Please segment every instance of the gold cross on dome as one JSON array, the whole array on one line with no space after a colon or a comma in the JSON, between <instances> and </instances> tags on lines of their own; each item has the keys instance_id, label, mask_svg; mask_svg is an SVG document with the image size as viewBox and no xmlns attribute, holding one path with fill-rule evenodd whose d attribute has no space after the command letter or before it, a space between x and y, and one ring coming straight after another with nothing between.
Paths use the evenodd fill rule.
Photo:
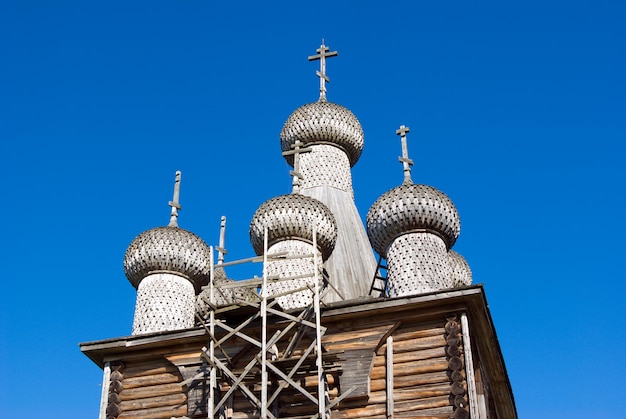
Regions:
<instances>
[{"instance_id":1,"label":"gold cross on dome","mask_svg":"<svg viewBox=\"0 0 626 419\"><path fill-rule=\"evenodd\" d=\"M317 54L309 57L308 58L309 61L320 60L320 70L316 71L316 75L320 78L320 96L319 101L324 102L326 101L326 88L325 83L331 81L326 74L326 58L329 57L337 56L339 52L335 51L329 52L329 47L324 45L324 41L322 38L322 43L318 49L316 50Z\"/></svg>"},{"instance_id":2,"label":"gold cross on dome","mask_svg":"<svg viewBox=\"0 0 626 419\"><path fill-rule=\"evenodd\" d=\"M175 183L174 188L173 200L169 202L169 206L172 208L171 212L170 221L168 226L173 227L178 227L177 220L178 214L178 210L183 209L179 203L180 185L181 175L181 171L176 171Z\"/></svg>"},{"instance_id":3,"label":"gold cross on dome","mask_svg":"<svg viewBox=\"0 0 626 419\"><path fill-rule=\"evenodd\" d=\"M414 164L412 160L408 156L408 150L406 134L410 131L408 126L401 125L396 131L396 135L401 135L402 151L402 157L399 157L399 161L403 164L404 179L403 183L412 183L411 174L411 170L410 166Z\"/></svg>"}]
</instances>

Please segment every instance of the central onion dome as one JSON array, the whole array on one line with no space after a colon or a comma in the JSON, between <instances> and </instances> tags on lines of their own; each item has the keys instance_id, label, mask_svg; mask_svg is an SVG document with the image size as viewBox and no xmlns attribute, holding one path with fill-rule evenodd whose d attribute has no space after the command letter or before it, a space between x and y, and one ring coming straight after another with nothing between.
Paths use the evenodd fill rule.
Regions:
<instances>
[{"instance_id":1,"label":"central onion dome","mask_svg":"<svg viewBox=\"0 0 626 419\"><path fill-rule=\"evenodd\" d=\"M366 219L368 235L373 248L383 257L387 257L387 249L394 239L404 234L412 232L427 232L435 234L443 239L448 250L452 247L460 233L460 219L456 208L450 198L442 192L428 185L415 184L408 182L392 189L380 196L368 212Z\"/></svg>"},{"instance_id":2,"label":"central onion dome","mask_svg":"<svg viewBox=\"0 0 626 419\"><path fill-rule=\"evenodd\" d=\"M324 204L316 199L307 196L296 194L287 194L272 198L262 204L254 214L250 226L250 237L251 243L257 255L262 255L264 250L264 233L266 226L268 230L268 248L279 241L292 239L313 243L313 226L316 226L316 240L324 261L330 256L334 248L337 237L337 226L334 216Z\"/></svg>"},{"instance_id":3,"label":"central onion dome","mask_svg":"<svg viewBox=\"0 0 626 419\"><path fill-rule=\"evenodd\" d=\"M320 101L301 106L290 115L284 125L280 135L282 152L290 151L292 146L299 140L303 146L317 144L331 144L345 151L352 167L356 164L362 152L364 144L364 134L360 123L354 114L345 107L326 101ZM293 154L285 157L288 163L293 167Z\"/></svg>"},{"instance_id":4,"label":"central onion dome","mask_svg":"<svg viewBox=\"0 0 626 419\"><path fill-rule=\"evenodd\" d=\"M190 280L196 289L208 283L210 275L210 249L202 239L193 233L178 227L167 226L150 229L138 235L130 244L125 254L124 263L125 275L136 289L143 278L153 273L165 272L178 274Z\"/></svg>"}]
</instances>

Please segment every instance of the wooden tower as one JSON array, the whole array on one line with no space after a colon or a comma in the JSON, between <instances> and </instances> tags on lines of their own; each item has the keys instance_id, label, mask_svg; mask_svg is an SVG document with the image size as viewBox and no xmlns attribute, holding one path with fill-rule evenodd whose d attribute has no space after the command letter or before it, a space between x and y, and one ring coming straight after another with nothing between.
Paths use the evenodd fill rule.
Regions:
<instances>
[{"instance_id":1,"label":"wooden tower","mask_svg":"<svg viewBox=\"0 0 626 419\"><path fill-rule=\"evenodd\" d=\"M257 256L237 261L224 261L224 217L219 244L215 249L177 225L179 173L177 178L170 225L145 232L132 242L125 259L126 276L139 291L133 335L79 344L83 352L104 371L99 419L282 418L347 418L517 419L514 398L482 285L471 285L471 272L465 259L451 249L461 232L458 214L450 198L430 186L412 183L405 125L396 130L402 141L403 184L381 195L367 213L367 230L362 224L353 200L350 168L359 158L363 139L359 123L349 110L326 101L326 57L337 55L322 43L313 59L320 59L320 101L297 109L288 120L280 136L284 156L293 167L293 192L263 202L253 217L249 233ZM229 265L262 261L263 277L235 281L225 275ZM374 262L372 248L381 256L378 268ZM190 292L195 299L190 308Z\"/></svg>"}]
</instances>

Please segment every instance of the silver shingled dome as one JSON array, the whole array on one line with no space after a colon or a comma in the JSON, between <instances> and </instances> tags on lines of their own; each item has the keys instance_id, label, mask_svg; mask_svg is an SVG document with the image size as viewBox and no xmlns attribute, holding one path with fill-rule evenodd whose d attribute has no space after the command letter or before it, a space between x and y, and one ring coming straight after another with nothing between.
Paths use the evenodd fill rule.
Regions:
<instances>
[{"instance_id":1,"label":"silver shingled dome","mask_svg":"<svg viewBox=\"0 0 626 419\"><path fill-rule=\"evenodd\" d=\"M161 271L167 271L179 273L191 280L197 290L208 282L210 274L210 250L206 243L195 234L181 228L169 227L159 227L148 230L138 235L130 244L125 254L124 261L124 268L126 276L136 289L142 279L151 273Z\"/></svg>"},{"instance_id":2,"label":"silver shingled dome","mask_svg":"<svg viewBox=\"0 0 626 419\"><path fill-rule=\"evenodd\" d=\"M448 253L452 272L452 286L454 287L467 286L472 284L472 273L468 263L465 258L454 250L450 250Z\"/></svg>"},{"instance_id":3,"label":"silver shingled dome","mask_svg":"<svg viewBox=\"0 0 626 419\"><path fill-rule=\"evenodd\" d=\"M449 250L452 247L460 233L460 221L458 213L453 203L448 196L431 186L409 183L405 183L384 193L371 207L366 217L367 231L370 242L377 253L386 257L387 249L397 236L414 231L425 231L433 233L441 237Z\"/></svg>"},{"instance_id":4,"label":"silver shingled dome","mask_svg":"<svg viewBox=\"0 0 626 419\"><path fill-rule=\"evenodd\" d=\"M296 194L288 194L272 198L261 205L254 214L250 226L250 237L251 243L257 255L262 255L264 247L264 229L268 227L268 247L279 241L289 239L302 240L313 243L313 226L316 226L317 238L317 243L324 260L328 258L334 248L337 236L337 228L334 216L324 204L316 199L307 196Z\"/></svg>"},{"instance_id":5,"label":"silver shingled dome","mask_svg":"<svg viewBox=\"0 0 626 419\"><path fill-rule=\"evenodd\" d=\"M317 144L332 144L344 150L348 156L351 166L355 165L361 155L364 144L364 137L362 127L355 115L346 108L330 102L321 101L304 105L295 110L287 119L280 134L281 147L282 151L289 151L294 143L298 140L304 145ZM293 154L285 157L288 163L293 166Z\"/></svg>"}]
</instances>

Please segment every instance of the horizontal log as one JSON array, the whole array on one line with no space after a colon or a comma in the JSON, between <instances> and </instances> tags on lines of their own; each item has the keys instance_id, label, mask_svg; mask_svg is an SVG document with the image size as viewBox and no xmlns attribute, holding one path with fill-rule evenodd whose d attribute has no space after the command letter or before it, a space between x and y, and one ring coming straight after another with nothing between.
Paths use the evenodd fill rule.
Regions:
<instances>
[{"instance_id":1,"label":"horizontal log","mask_svg":"<svg viewBox=\"0 0 626 419\"><path fill-rule=\"evenodd\" d=\"M234 411L232 414L232 419L257 419L260 417L258 412L242 412Z\"/></svg>"},{"instance_id":2,"label":"horizontal log","mask_svg":"<svg viewBox=\"0 0 626 419\"><path fill-rule=\"evenodd\" d=\"M163 365L162 363L151 363L153 364L144 365L136 367L131 367L127 368L124 372L124 378L133 378L152 375L167 373L177 373L178 369L174 365L170 364Z\"/></svg>"},{"instance_id":3,"label":"horizontal log","mask_svg":"<svg viewBox=\"0 0 626 419\"><path fill-rule=\"evenodd\" d=\"M305 404L283 405L279 406L279 417L284 418L296 416L311 416L318 412L317 405L310 402Z\"/></svg>"},{"instance_id":4,"label":"horizontal log","mask_svg":"<svg viewBox=\"0 0 626 419\"><path fill-rule=\"evenodd\" d=\"M120 414L121 410L120 406L114 403L110 403L107 405L106 412L107 416L117 416Z\"/></svg>"},{"instance_id":5,"label":"horizontal log","mask_svg":"<svg viewBox=\"0 0 626 419\"><path fill-rule=\"evenodd\" d=\"M347 418L356 419L366 418L369 419L388 419L385 412L385 414L375 414L364 416L354 415L350 415L343 418L341 419L349 419ZM335 411L333 411L332 416L333 419L335 418Z\"/></svg>"},{"instance_id":6,"label":"horizontal log","mask_svg":"<svg viewBox=\"0 0 626 419\"><path fill-rule=\"evenodd\" d=\"M319 384L318 383L317 375L313 376L308 376L301 380L301 385L306 388L311 387L315 387ZM335 383L335 376L334 376L330 374L326 374L326 381L328 385L334 385Z\"/></svg>"},{"instance_id":7,"label":"horizontal log","mask_svg":"<svg viewBox=\"0 0 626 419\"><path fill-rule=\"evenodd\" d=\"M400 412L394 413L394 418L401 419L450 419L454 417L454 414L452 406L447 406L438 408L428 409L417 411L412 411Z\"/></svg>"},{"instance_id":8,"label":"horizontal log","mask_svg":"<svg viewBox=\"0 0 626 419\"><path fill-rule=\"evenodd\" d=\"M436 348L421 350L399 353L394 352L394 364L419 360L423 360L432 358L441 357L446 355L445 347L441 346ZM374 362L374 366L382 366L386 364L386 356L382 354L375 357Z\"/></svg>"},{"instance_id":9,"label":"horizontal log","mask_svg":"<svg viewBox=\"0 0 626 419\"><path fill-rule=\"evenodd\" d=\"M123 380L123 389L129 389L148 386L171 383L176 383L182 381L177 374L171 373L161 373L147 376L143 376L127 378Z\"/></svg>"},{"instance_id":10,"label":"horizontal log","mask_svg":"<svg viewBox=\"0 0 626 419\"><path fill-rule=\"evenodd\" d=\"M302 393L293 391L289 392L284 392L284 391L280 393L278 398L281 402L290 403L299 402L303 402L310 403L310 399ZM327 392L328 397L332 399L339 395L339 389L334 389ZM317 391L310 394L317 398Z\"/></svg>"},{"instance_id":11,"label":"horizontal log","mask_svg":"<svg viewBox=\"0 0 626 419\"><path fill-rule=\"evenodd\" d=\"M449 396L450 392L450 383L441 383L437 384L425 385L414 388L407 388L394 390L394 400L398 402L422 398L425 398L441 396Z\"/></svg>"},{"instance_id":12,"label":"horizontal log","mask_svg":"<svg viewBox=\"0 0 626 419\"><path fill-rule=\"evenodd\" d=\"M416 375L394 377L394 388L397 389L428 384L449 383L448 373L445 370L440 372L428 373ZM382 379L370 380L370 391L378 391L386 389L386 379Z\"/></svg>"},{"instance_id":13,"label":"horizontal log","mask_svg":"<svg viewBox=\"0 0 626 419\"><path fill-rule=\"evenodd\" d=\"M459 408L455 410L454 415L454 419L469 419L469 412L467 409L463 408Z\"/></svg>"},{"instance_id":14,"label":"horizontal log","mask_svg":"<svg viewBox=\"0 0 626 419\"><path fill-rule=\"evenodd\" d=\"M120 392L119 395L122 401L161 396L165 396L170 394L183 393L182 387L176 383L171 384L167 384L152 386L143 387L131 389L125 389Z\"/></svg>"},{"instance_id":15,"label":"horizontal log","mask_svg":"<svg viewBox=\"0 0 626 419\"><path fill-rule=\"evenodd\" d=\"M418 338L434 336L442 336L446 333L444 328L441 323L436 325L424 326L420 328L419 326L406 326L398 329L393 333L394 343L396 342L415 339Z\"/></svg>"},{"instance_id":16,"label":"horizontal log","mask_svg":"<svg viewBox=\"0 0 626 419\"><path fill-rule=\"evenodd\" d=\"M440 384L426 385L417 387L397 390L399 389L394 390L394 402L399 402L433 397L442 396L450 396L450 383L442 383ZM367 403L374 404L385 403L387 398L387 391L377 391L375 392L371 392Z\"/></svg>"},{"instance_id":17,"label":"horizontal log","mask_svg":"<svg viewBox=\"0 0 626 419\"><path fill-rule=\"evenodd\" d=\"M442 371L446 371L449 365L448 361L444 356L439 358L435 358L397 364L394 363L393 370L394 378L397 377ZM370 376L371 380L380 379L386 377L386 366L379 366L372 369Z\"/></svg>"},{"instance_id":18,"label":"horizontal log","mask_svg":"<svg viewBox=\"0 0 626 419\"><path fill-rule=\"evenodd\" d=\"M187 405L185 404L184 406L176 407L171 406L139 410L135 411L123 412L118 416L118 419L171 419L172 417L183 416L187 414Z\"/></svg>"},{"instance_id":19,"label":"horizontal log","mask_svg":"<svg viewBox=\"0 0 626 419\"><path fill-rule=\"evenodd\" d=\"M117 393L109 393L108 398L108 403L111 404L111 403L118 404L122 402L120 395Z\"/></svg>"},{"instance_id":20,"label":"horizontal log","mask_svg":"<svg viewBox=\"0 0 626 419\"><path fill-rule=\"evenodd\" d=\"M440 347L445 347L447 343L443 335L438 335L436 336L431 336L423 337L397 342L396 343L394 335L394 343L393 347L394 351L394 355L405 352L429 349ZM382 354L385 353L378 351Z\"/></svg>"},{"instance_id":21,"label":"horizontal log","mask_svg":"<svg viewBox=\"0 0 626 419\"><path fill-rule=\"evenodd\" d=\"M352 408L344 409L343 408L332 415L333 419L344 419L353 418L368 417L376 415L384 415L386 412L386 404L373 404L363 407Z\"/></svg>"},{"instance_id":22,"label":"horizontal log","mask_svg":"<svg viewBox=\"0 0 626 419\"><path fill-rule=\"evenodd\" d=\"M448 395L440 396L428 398L402 402L398 403L394 403L394 413L399 412L415 411L427 409L451 406L450 399Z\"/></svg>"},{"instance_id":23,"label":"horizontal log","mask_svg":"<svg viewBox=\"0 0 626 419\"><path fill-rule=\"evenodd\" d=\"M182 393L177 394L163 395L154 397L131 400L123 401L120 403L120 407L123 411L127 411L145 409L166 406L178 406L186 403L187 399L186 395Z\"/></svg>"},{"instance_id":24,"label":"horizontal log","mask_svg":"<svg viewBox=\"0 0 626 419\"><path fill-rule=\"evenodd\" d=\"M165 356L168 361L175 365L181 365L197 363L201 361L201 355L202 351L197 349L196 351L184 353L178 353Z\"/></svg>"},{"instance_id":25,"label":"horizontal log","mask_svg":"<svg viewBox=\"0 0 626 419\"><path fill-rule=\"evenodd\" d=\"M109 385L109 392L112 393L119 393L123 388L124 387L122 381L118 380L112 380Z\"/></svg>"},{"instance_id":26,"label":"horizontal log","mask_svg":"<svg viewBox=\"0 0 626 419\"><path fill-rule=\"evenodd\" d=\"M373 340L377 342L380 340L380 336L389 330L392 324L386 324L382 326L356 330L327 334L322 339L322 344L326 346L341 342L358 340L365 341L369 341Z\"/></svg>"}]
</instances>

